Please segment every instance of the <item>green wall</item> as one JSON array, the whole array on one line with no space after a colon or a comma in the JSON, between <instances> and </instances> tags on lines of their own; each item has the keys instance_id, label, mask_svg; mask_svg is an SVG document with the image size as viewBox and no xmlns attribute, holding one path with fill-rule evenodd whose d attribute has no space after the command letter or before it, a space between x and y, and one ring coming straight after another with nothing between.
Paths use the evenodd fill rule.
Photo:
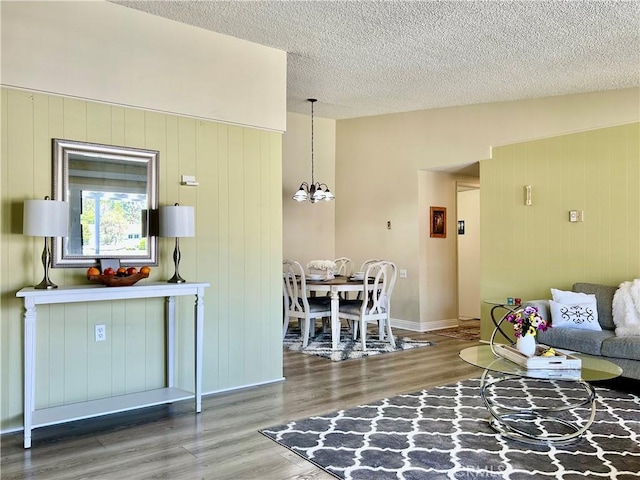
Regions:
<instances>
[{"instance_id":1,"label":"green wall","mask_svg":"<svg viewBox=\"0 0 640 480\"><path fill-rule=\"evenodd\" d=\"M1 291L0 360L0 428L4 431L22 426L22 302L14 296L19 289L39 283L43 274L41 261L42 239L22 236L23 200L51 195L51 138L58 138L160 150L160 204L194 205L196 213L196 237L182 240L180 274L189 281L210 282L205 298L203 392L215 392L282 379L281 314L282 208L281 134L171 115L2 88L0 287ZM119 302L43 306L38 308L36 403L37 408L144 390L164 384L164 305L162 300L130 300ZM193 387L192 299L181 297L178 302L177 386ZM163 281L173 274L173 240L160 240L160 265L152 270L150 281ZM86 285L85 269L52 269L51 279L59 285ZM107 325L107 342L93 342L93 326L97 323ZM180 174L197 175L199 187L180 186Z\"/></svg>"},{"instance_id":2,"label":"green wall","mask_svg":"<svg viewBox=\"0 0 640 480\"><path fill-rule=\"evenodd\" d=\"M624 281L640 277L640 123L630 124L498 147L492 150L492 159L481 162L481 282L482 298L504 300L508 297L520 297L524 299L550 298L549 288L570 289L574 282L588 282L617 285ZM487 340L492 329L488 305L482 305L483 338ZM569 210L583 210L584 222L569 223ZM524 205L524 185L532 185L532 206Z\"/></svg>"}]
</instances>

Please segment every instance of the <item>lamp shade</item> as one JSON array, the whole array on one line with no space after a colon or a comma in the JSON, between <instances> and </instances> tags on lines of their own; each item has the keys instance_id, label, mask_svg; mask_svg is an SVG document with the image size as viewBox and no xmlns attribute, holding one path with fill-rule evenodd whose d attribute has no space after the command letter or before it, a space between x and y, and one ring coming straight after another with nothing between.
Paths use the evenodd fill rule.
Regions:
<instances>
[{"instance_id":1,"label":"lamp shade","mask_svg":"<svg viewBox=\"0 0 640 480\"><path fill-rule=\"evenodd\" d=\"M68 202L44 199L46 200L26 200L24 204L23 229L23 234L30 236L57 237L64 237L68 236L69 210Z\"/></svg>"},{"instance_id":2,"label":"lamp shade","mask_svg":"<svg viewBox=\"0 0 640 480\"><path fill-rule=\"evenodd\" d=\"M165 237L195 237L195 222L194 207L190 206L184 206L176 205L174 206L165 206L159 208L159 235Z\"/></svg>"}]
</instances>

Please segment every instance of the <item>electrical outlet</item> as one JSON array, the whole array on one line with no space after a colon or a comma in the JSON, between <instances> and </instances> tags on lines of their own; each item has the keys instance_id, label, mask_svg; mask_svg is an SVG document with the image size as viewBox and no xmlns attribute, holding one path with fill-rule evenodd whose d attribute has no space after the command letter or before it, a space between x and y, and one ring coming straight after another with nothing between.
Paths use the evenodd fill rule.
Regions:
<instances>
[{"instance_id":1,"label":"electrical outlet","mask_svg":"<svg viewBox=\"0 0 640 480\"><path fill-rule=\"evenodd\" d=\"M106 339L106 326L104 325L95 325L95 340L96 342L101 341L105 341Z\"/></svg>"},{"instance_id":2,"label":"electrical outlet","mask_svg":"<svg viewBox=\"0 0 640 480\"><path fill-rule=\"evenodd\" d=\"M407 270L403 269L401 269L400 272L400 278L406 279L407 277Z\"/></svg>"},{"instance_id":3,"label":"electrical outlet","mask_svg":"<svg viewBox=\"0 0 640 480\"><path fill-rule=\"evenodd\" d=\"M572 222L582 222L584 219L584 212L580 210L581 211L575 210L573 210L569 212L569 221Z\"/></svg>"}]
</instances>

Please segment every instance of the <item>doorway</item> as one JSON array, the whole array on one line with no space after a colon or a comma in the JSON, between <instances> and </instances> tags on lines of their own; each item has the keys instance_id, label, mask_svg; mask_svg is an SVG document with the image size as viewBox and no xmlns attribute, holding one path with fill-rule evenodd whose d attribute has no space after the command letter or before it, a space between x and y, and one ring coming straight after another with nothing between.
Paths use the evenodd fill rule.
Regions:
<instances>
[{"instance_id":1,"label":"doorway","mask_svg":"<svg viewBox=\"0 0 640 480\"><path fill-rule=\"evenodd\" d=\"M457 222L457 267L458 289L458 320L479 319L481 315L480 270L480 184L457 182L456 186L457 190L456 204Z\"/></svg>"}]
</instances>

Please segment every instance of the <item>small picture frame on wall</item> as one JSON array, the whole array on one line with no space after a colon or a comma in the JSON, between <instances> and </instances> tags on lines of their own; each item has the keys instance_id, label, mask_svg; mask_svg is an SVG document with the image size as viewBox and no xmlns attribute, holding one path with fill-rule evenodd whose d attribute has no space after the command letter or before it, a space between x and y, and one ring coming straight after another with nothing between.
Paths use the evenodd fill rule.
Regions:
<instances>
[{"instance_id":1,"label":"small picture frame on wall","mask_svg":"<svg viewBox=\"0 0 640 480\"><path fill-rule=\"evenodd\" d=\"M465 233L465 221L463 220L458 220L458 234L460 235L464 235Z\"/></svg>"},{"instance_id":2,"label":"small picture frame on wall","mask_svg":"<svg viewBox=\"0 0 640 480\"><path fill-rule=\"evenodd\" d=\"M446 207L436 207L432 206L430 209L430 238L446 238Z\"/></svg>"}]
</instances>

